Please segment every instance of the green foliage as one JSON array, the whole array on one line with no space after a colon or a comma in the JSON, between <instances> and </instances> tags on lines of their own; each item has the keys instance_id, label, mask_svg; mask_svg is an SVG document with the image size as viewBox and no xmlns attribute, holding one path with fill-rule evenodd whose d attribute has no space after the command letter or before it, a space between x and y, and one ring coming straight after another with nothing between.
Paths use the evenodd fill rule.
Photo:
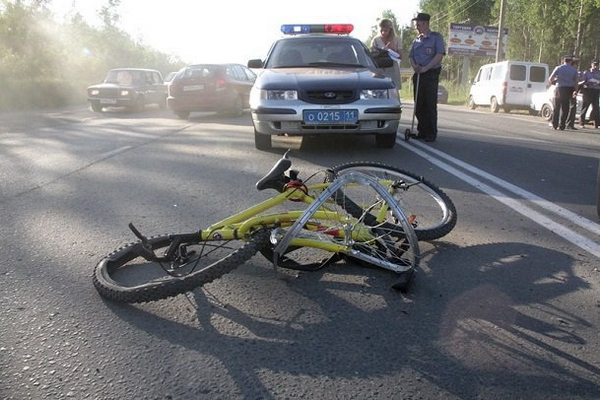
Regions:
<instances>
[{"instance_id":1,"label":"green foliage","mask_svg":"<svg viewBox=\"0 0 600 400\"><path fill-rule=\"evenodd\" d=\"M103 22L101 27L90 26L79 14L72 15L67 21L57 22L45 5L46 1L3 0L0 4L0 79L3 83L3 94L0 98L0 110L64 106L64 105L85 103L85 90L87 86L101 81L109 69L119 67L139 67L156 69L165 74L181 67L185 64L178 59L157 51L134 40L125 32L118 28L119 17L115 10L121 0L108 0L106 6L101 8L99 14Z\"/></svg>"},{"instance_id":2,"label":"green foliage","mask_svg":"<svg viewBox=\"0 0 600 400\"><path fill-rule=\"evenodd\" d=\"M505 0L504 27L509 29L508 44L505 58L509 59L548 63L551 68L559 63L563 54L575 54L581 58L580 68L587 68L591 59L600 57L600 0ZM498 26L501 0L420 0L420 10L431 14L430 28L448 36L450 23L462 23ZM445 86L449 89L451 96L456 93L458 97L465 88L461 88L463 60L463 56L446 56L443 62L444 66L441 79L445 81ZM403 39L404 54L408 55L415 33L411 26L397 27ZM495 61L495 57L470 57L469 62L471 74L465 80L471 79L481 65ZM388 18L397 21L389 9L382 12L382 18ZM371 38L377 34L377 26L374 26ZM409 64L403 60L403 68Z\"/></svg>"}]
</instances>

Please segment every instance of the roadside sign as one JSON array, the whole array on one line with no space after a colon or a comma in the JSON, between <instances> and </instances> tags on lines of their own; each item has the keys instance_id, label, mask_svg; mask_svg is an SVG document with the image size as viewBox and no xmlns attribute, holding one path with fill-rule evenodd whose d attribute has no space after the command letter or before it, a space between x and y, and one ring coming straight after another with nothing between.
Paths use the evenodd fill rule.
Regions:
<instances>
[{"instance_id":1,"label":"roadside sign","mask_svg":"<svg viewBox=\"0 0 600 400\"><path fill-rule=\"evenodd\" d=\"M476 26L465 24L451 23L448 44L448 55L479 56L495 56L496 54L498 31L498 27L488 26ZM506 49L508 33L508 28L503 28L502 49Z\"/></svg>"}]
</instances>

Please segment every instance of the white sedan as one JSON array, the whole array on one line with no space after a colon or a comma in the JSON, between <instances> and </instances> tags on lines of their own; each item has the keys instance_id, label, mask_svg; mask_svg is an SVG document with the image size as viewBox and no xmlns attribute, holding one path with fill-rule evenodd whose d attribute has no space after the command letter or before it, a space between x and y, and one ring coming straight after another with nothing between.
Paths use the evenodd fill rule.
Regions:
<instances>
[{"instance_id":1,"label":"white sedan","mask_svg":"<svg viewBox=\"0 0 600 400\"><path fill-rule=\"evenodd\" d=\"M532 94L531 104L530 106L531 110L537 111L541 117L542 117L546 120L550 121L552 117L553 111L553 104L552 99L554 98L554 94L556 87L552 85L544 92L537 92ZM577 93L577 109L576 118L579 119L580 111L582 107L582 97L581 93ZM591 113L591 106L588 109L588 115L586 119L588 120Z\"/></svg>"}]
</instances>

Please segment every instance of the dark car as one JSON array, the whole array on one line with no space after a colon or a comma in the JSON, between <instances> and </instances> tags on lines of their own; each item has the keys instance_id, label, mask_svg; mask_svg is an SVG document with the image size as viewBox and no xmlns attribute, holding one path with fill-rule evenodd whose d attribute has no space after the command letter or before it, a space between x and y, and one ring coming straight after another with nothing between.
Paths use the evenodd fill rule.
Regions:
<instances>
[{"instance_id":1,"label":"dark car","mask_svg":"<svg viewBox=\"0 0 600 400\"><path fill-rule=\"evenodd\" d=\"M437 98L438 103L443 104L449 103L448 102L448 92L446 88L442 85L438 85Z\"/></svg>"},{"instance_id":2,"label":"dark car","mask_svg":"<svg viewBox=\"0 0 600 400\"><path fill-rule=\"evenodd\" d=\"M93 111L100 112L106 107L125 107L132 110L141 111L148 104L156 104L163 110L166 106L166 86L159 71L150 69L128 68L117 68L109 71L103 83L93 85L87 88L87 94L88 100Z\"/></svg>"},{"instance_id":3,"label":"dark car","mask_svg":"<svg viewBox=\"0 0 600 400\"><path fill-rule=\"evenodd\" d=\"M338 25L283 25L282 30L286 37L277 40L272 46L264 62L258 59L248 61L248 67L265 69L259 74L252 91L250 105L254 129L255 147L264 151L272 147L272 135L309 135L320 136L333 134L354 135L375 135L377 147L390 148L394 146L401 113L401 104L398 91L391 79L385 76L380 68L391 67L393 62L386 52L372 53L359 39L349 36L353 25L342 24Z\"/></svg>"},{"instance_id":4,"label":"dark car","mask_svg":"<svg viewBox=\"0 0 600 400\"><path fill-rule=\"evenodd\" d=\"M188 118L191 112L212 111L230 113L237 116L242 115L244 109L249 107L249 101L250 91L257 76L251 70L241 64L194 64L186 67L177 73L169 85L167 103L169 109L173 110L179 118Z\"/></svg>"}]
</instances>

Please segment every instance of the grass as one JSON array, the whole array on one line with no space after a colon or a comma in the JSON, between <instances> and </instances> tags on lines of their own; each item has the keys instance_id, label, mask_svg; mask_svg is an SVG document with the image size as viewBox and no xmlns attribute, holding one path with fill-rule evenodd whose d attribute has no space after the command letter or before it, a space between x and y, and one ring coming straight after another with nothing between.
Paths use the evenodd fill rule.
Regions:
<instances>
[{"instance_id":1,"label":"grass","mask_svg":"<svg viewBox=\"0 0 600 400\"><path fill-rule=\"evenodd\" d=\"M447 89L449 93L448 104L453 105L466 105L469 91L469 87L462 87L453 83L449 81L444 80L439 82ZM408 101L413 101L412 82L410 78L403 80L402 84L402 88L400 92L401 99Z\"/></svg>"}]
</instances>

